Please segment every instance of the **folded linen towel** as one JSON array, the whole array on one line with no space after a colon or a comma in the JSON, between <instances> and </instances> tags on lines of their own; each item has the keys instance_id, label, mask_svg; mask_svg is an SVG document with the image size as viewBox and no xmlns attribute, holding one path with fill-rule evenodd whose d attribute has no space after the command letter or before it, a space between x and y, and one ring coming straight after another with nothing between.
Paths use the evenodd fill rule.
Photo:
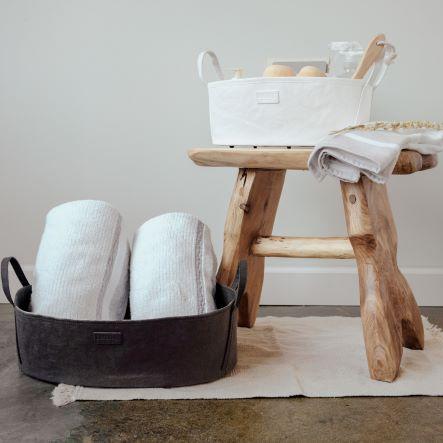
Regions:
<instances>
[{"instance_id":1,"label":"folded linen towel","mask_svg":"<svg viewBox=\"0 0 443 443\"><path fill-rule=\"evenodd\" d=\"M48 214L35 265L32 301L32 311L38 314L62 318L88 320L118 320L124 318L128 300L129 243L122 233L122 217L116 209L103 201L83 200L66 203L53 208Z\"/></svg>"},{"instance_id":2,"label":"folded linen towel","mask_svg":"<svg viewBox=\"0 0 443 443\"><path fill-rule=\"evenodd\" d=\"M308 163L309 169L320 182L327 174L348 182L358 182L362 173L367 176L376 183L386 183L394 168L401 150L403 149L414 150L422 154L434 154L443 150L443 127L439 125L432 127L414 127L417 125L401 124L383 124L379 122L341 131L327 136L318 143L311 154ZM375 129L371 131L371 124Z\"/></svg>"},{"instance_id":3,"label":"folded linen towel","mask_svg":"<svg viewBox=\"0 0 443 443\"><path fill-rule=\"evenodd\" d=\"M208 227L194 216L182 213L168 213L149 220L138 229L134 239L130 270L130 306L132 319L144 319L202 314L216 309L214 298L215 287L216 259L213 248Z\"/></svg>"}]
</instances>

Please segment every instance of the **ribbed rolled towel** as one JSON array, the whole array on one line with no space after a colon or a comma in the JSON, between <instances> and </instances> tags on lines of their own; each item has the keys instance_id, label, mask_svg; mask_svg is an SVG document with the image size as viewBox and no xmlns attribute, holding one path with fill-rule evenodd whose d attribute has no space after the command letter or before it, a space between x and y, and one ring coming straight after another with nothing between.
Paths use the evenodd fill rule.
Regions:
<instances>
[{"instance_id":1,"label":"ribbed rolled towel","mask_svg":"<svg viewBox=\"0 0 443 443\"><path fill-rule=\"evenodd\" d=\"M209 228L194 216L182 213L168 213L149 220L138 229L134 239L130 270L130 306L132 319L144 319L202 314L216 309L214 298L216 269L216 258L211 241Z\"/></svg>"},{"instance_id":2,"label":"ribbed rolled towel","mask_svg":"<svg viewBox=\"0 0 443 443\"><path fill-rule=\"evenodd\" d=\"M62 318L89 320L118 320L124 318L129 296L128 280L129 254L129 244L122 232L122 218L117 210L105 202L90 200L83 200L66 203L55 207L47 214L45 226L39 248L35 266L32 302L32 311L38 314Z\"/></svg>"}]
</instances>

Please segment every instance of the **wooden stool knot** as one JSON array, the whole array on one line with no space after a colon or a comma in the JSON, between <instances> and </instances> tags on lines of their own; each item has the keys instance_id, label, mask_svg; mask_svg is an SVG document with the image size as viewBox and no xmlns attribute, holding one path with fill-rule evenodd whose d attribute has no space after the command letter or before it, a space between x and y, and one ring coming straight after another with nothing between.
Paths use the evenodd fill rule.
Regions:
<instances>
[{"instance_id":1,"label":"wooden stool knot","mask_svg":"<svg viewBox=\"0 0 443 443\"><path fill-rule=\"evenodd\" d=\"M242 203L239 205L240 209L241 209L246 213L248 213L250 209L250 206L248 204Z\"/></svg>"}]
</instances>

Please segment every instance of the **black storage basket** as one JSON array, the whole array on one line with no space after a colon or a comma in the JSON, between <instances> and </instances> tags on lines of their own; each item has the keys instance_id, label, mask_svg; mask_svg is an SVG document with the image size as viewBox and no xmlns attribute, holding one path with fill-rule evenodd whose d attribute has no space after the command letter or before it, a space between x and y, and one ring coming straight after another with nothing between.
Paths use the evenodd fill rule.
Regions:
<instances>
[{"instance_id":1,"label":"black storage basket","mask_svg":"<svg viewBox=\"0 0 443 443\"><path fill-rule=\"evenodd\" d=\"M17 354L21 371L25 374L44 381L94 387L154 387L159 388L185 386L210 382L223 377L235 367L237 359L237 308L246 283L246 263L240 263L235 289L216 284L216 311L201 315L143 320L101 321L60 319L33 314L30 310L32 288L15 257L4 258L1 265L1 276L4 293L14 308L16 332ZM23 286L17 293L13 302L9 287L9 263Z\"/></svg>"}]
</instances>

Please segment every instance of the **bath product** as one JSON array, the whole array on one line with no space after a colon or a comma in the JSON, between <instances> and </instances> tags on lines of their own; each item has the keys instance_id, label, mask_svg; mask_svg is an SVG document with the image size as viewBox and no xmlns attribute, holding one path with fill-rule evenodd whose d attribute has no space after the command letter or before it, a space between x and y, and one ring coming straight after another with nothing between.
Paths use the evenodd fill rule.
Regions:
<instances>
[{"instance_id":1,"label":"bath product","mask_svg":"<svg viewBox=\"0 0 443 443\"><path fill-rule=\"evenodd\" d=\"M295 76L295 74L293 70L289 67L284 65L269 65L265 70L263 73L264 78L265 77L280 77Z\"/></svg>"},{"instance_id":2,"label":"bath product","mask_svg":"<svg viewBox=\"0 0 443 443\"><path fill-rule=\"evenodd\" d=\"M298 72L297 76L300 77L326 77L325 73L319 69L313 66L305 66Z\"/></svg>"},{"instance_id":3,"label":"bath product","mask_svg":"<svg viewBox=\"0 0 443 443\"><path fill-rule=\"evenodd\" d=\"M130 303L132 319L145 319L202 314L216 310L214 299L216 268L216 259L212 245L209 228L194 216L182 213L168 213L149 220L138 229L134 239L130 270Z\"/></svg>"},{"instance_id":4,"label":"bath product","mask_svg":"<svg viewBox=\"0 0 443 443\"><path fill-rule=\"evenodd\" d=\"M330 54L328 72L328 77L351 78L356 70L363 53L363 49L359 43L354 41L352 42L343 41L341 42L332 42L329 44Z\"/></svg>"},{"instance_id":5,"label":"bath product","mask_svg":"<svg viewBox=\"0 0 443 443\"><path fill-rule=\"evenodd\" d=\"M239 79L244 77L244 69L239 67L240 68L233 68L225 70L228 71L231 75L229 76L233 79Z\"/></svg>"},{"instance_id":6,"label":"bath product","mask_svg":"<svg viewBox=\"0 0 443 443\"><path fill-rule=\"evenodd\" d=\"M54 208L47 214L46 221L36 260L32 299L32 309L34 313L52 317L85 320L120 320L124 318L128 300L128 283L129 245L122 232L122 217L116 209L103 201L83 200L66 203Z\"/></svg>"}]
</instances>

